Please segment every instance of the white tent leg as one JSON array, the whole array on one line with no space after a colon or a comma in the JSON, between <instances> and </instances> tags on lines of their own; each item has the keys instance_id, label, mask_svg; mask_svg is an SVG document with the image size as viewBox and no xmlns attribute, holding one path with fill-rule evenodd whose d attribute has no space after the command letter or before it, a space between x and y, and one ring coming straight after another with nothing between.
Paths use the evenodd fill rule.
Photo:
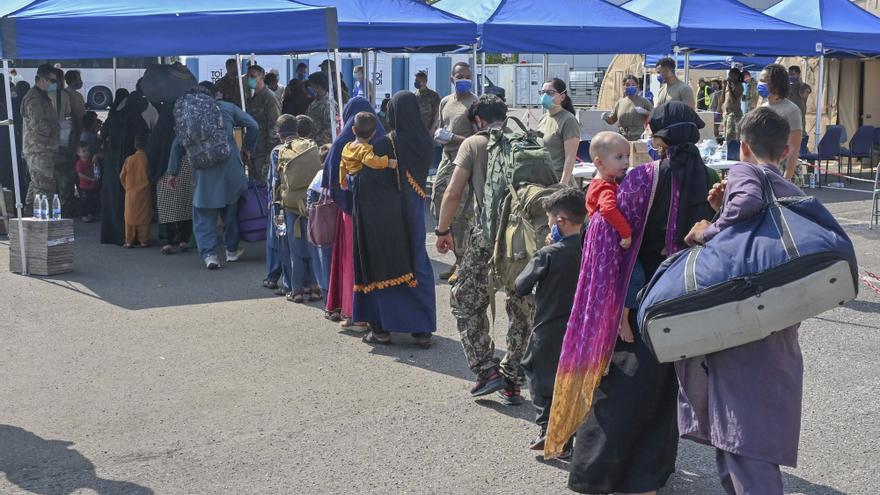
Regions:
<instances>
[{"instance_id":1,"label":"white tent leg","mask_svg":"<svg viewBox=\"0 0 880 495\"><path fill-rule=\"evenodd\" d=\"M334 84L331 67L330 49L328 46L327 55L327 68L326 72L328 83L328 97L332 102L334 91ZM337 136L336 115L336 111L341 111L341 107L335 109L335 106L331 106L332 108L330 119L331 140L334 142Z\"/></svg>"},{"instance_id":2,"label":"white tent leg","mask_svg":"<svg viewBox=\"0 0 880 495\"><path fill-rule=\"evenodd\" d=\"M238 77L238 82L240 94L241 102L241 107L243 111L246 111L246 104L244 86L242 74L238 74L237 79ZM241 63L242 61L241 54L236 54L236 60L238 71L240 73Z\"/></svg>"},{"instance_id":3,"label":"white tent leg","mask_svg":"<svg viewBox=\"0 0 880 495\"><path fill-rule=\"evenodd\" d=\"M689 85L690 81L689 82L690 60L690 51L686 49L684 56L684 79L686 84Z\"/></svg>"},{"instance_id":4,"label":"white tent leg","mask_svg":"<svg viewBox=\"0 0 880 495\"><path fill-rule=\"evenodd\" d=\"M550 80L549 71L549 54L544 53L546 54L543 54L542 64L543 76L544 81L546 81Z\"/></svg>"},{"instance_id":5,"label":"white tent leg","mask_svg":"<svg viewBox=\"0 0 880 495\"><path fill-rule=\"evenodd\" d=\"M824 48L820 53L819 57L818 68L817 98L816 103L816 113L815 136L814 148L816 153L818 153L818 146L821 138L822 118L824 111Z\"/></svg>"},{"instance_id":6,"label":"white tent leg","mask_svg":"<svg viewBox=\"0 0 880 495\"><path fill-rule=\"evenodd\" d=\"M116 92L118 88L117 61L117 58L113 58L113 84L114 98Z\"/></svg>"},{"instance_id":7,"label":"white tent leg","mask_svg":"<svg viewBox=\"0 0 880 495\"><path fill-rule=\"evenodd\" d=\"M371 102L375 108L377 100L379 102L378 93L377 95L378 87L375 80L378 70L378 51L373 51L372 66L372 71L370 75L370 80L372 88L373 86L372 93L373 93Z\"/></svg>"},{"instance_id":8,"label":"white tent leg","mask_svg":"<svg viewBox=\"0 0 880 495\"><path fill-rule=\"evenodd\" d=\"M644 54L644 60L643 65L644 69L643 80L644 80L643 85L643 95L648 93L650 90L649 72L647 54Z\"/></svg>"},{"instance_id":9,"label":"white tent leg","mask_svg":"<svg viewBox=\"0 0 880 495\"><path fill-rule=\"evenodd\" d=\"M19 172L17 156L17 149L15 135L11 94L8 87L5 93L5 101L9 123L8 129L10 144L11 162L14 181L14 189L16 200L16 209L18 220L18 229L21 258L21 265L22 275L28 275L23 224L23 205L20 184ZM9 60L3 59L2 63L5 81L11 81L9 66Z\"/></svg>"},{"instance_id":10,"label":"white tent leg","mask_svg":"<svg viewBox=\"0 0 880 495\"><path fill-rule=\"evenodd\" d=\"M482 83L480 89L480 94L484 94L486 85L488 84L486 77L486 55L485 51L482 51L481 66Z\"/></svg>"},{"instance_id":11,"label":"white tent leg","mask_svg":"<svg viewBox=\"0 0 880 495\"><path fill-rule=\"evenodd\" d=\"M341 66L339 57L339 53L338 49L333 49L333 56L334 64L337 68L336 73L336 80L334 81L336 84L336 89L339 109L343 109L344 107L341 79Z\"/></svg>"}]
</instances>

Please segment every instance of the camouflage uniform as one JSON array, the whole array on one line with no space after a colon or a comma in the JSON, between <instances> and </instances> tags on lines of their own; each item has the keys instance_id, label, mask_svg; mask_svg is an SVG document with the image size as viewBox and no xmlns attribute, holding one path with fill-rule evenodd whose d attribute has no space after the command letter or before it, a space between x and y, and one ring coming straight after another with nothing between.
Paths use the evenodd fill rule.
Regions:
<instances>
[{"instance_id":1,"label":"camouflage uniform","mask_svg":"<svg viewBox=\"0 0 880 495\"><path fill-rule=\"evenodd\" d=\"M323 97L315 99L309 106L307 110L307 115L313 120L314 124L313 138L317 145L321 146L332 142L331 125L331 119L334 113L335 101L330 98L328 94Z\"/></svg>"},{"instance_id":2,"label":"camouflage uniform","mask_svg":"<svg viewBox=\"0 0 880 495\"><path fill-rule=\"evenodd\" d=\"M473 220L473 196L470 184L468 184L462 194L463 200L460 204L453 222L450 227L453 237L457 241L453 251L458 261L466 252L470 238L470 231ZM435 174L432 189L432 196L431 211L434 217L435 221L439 222L440 209L442 202L443 196L451 180L455 167L454 160L457 153L444 151L442 159Z\"/></svg>"},{"instance_id":3,"label":"camouflage uniform","mask_svg":"<svg viewBox=\"0 0 880 495\"><path fill-rule=\"evenodd\" d=\"M250 158L249 170L251 177L265 183L268 173L268 158L272 150L277 143L277 139L273 136L274 127L281 111L279 103L273 92L268 87L264 87L261 91L256 93L246 101L246 112L252 116L259 126L259 130L255 148Z\"/></svg>"},{"instance_id":4,"label":"camouflage uniform","mask_svg":"<svg viewBox=\"0 0 880 495\"><path fill-rule=\"evenodd\" d=\"M74 190L77 176L75 171L76 155L76 146L72 146L76 129L76 125L73 121L72 107L69 92L65 89L59 89L58 93L50 93L49 96L56 113L56 117L60 124L68 119L70 134L67 141L59 144L58 152L55 157L54 172L54 177L62 207L66 215L71 213L71 208L75 201ZM77 146L79 137L77 134L76 140Z\"/></svg>"},{"instance_id":5,"label":"camouflage uniform","mask_svg":"<svg viewBox=\"0 0 880 495\"><path fill-rule=\"evenodd\" d=\"M235 104L237 106L241 107L241 89L239 85L239 81L235 78L230 78L228 74L227 75L219 79L215 84L216 91L222 94L222 100Z\"/></svg>"},{"instance_id":6,"label":"camouflage uniform","mask_svg":"<svg viewBox=\"0 0 880 495\"><path fill-rule=\"evenodd\" d=\"M500 371L507 379L517 383L521 383L520 363L524 355L531 331L534 314L534 305L531 296L519 297L508 289L505 305L509 321L506 342L507 353L500 362L495 356L494 342L490 334L490 323L486 313L495 294L489 292L490 250L481 230L476 226L472 231L469 245L460 262L458 270L458 279L451 289L450 303L453 315L456 319L463 349L471 371L478 375L495 366L499 366Z\"/></svg>"},{"instance_id":7,"label":"camouflage uniform","mask_svg":"<svg viewBox=\"0 0 880 495\"><path fill-rule=\"evenodd\" d=\"M22 144L22 153L27 163L31 179L26 198L26 204L32 205L35 194L44 194L50 196L56 192L55 169L55 164L59 149L60 127L58 116L46 92L34 85L23 98L21 108L23 133Z\"/></svg>"},{"instance_id":8,"label":"camouflage uniform","mask_svg":"<svg viewBox=\"0 0 880 495\"><path fill-rule=\"evenodd\" d=\"M419 106L421 119L426 128L432 136L435 132L439 113L439 107L441 99L436 92L426 87L422 87L415 91Z\"/></svg>"}]
</instances>

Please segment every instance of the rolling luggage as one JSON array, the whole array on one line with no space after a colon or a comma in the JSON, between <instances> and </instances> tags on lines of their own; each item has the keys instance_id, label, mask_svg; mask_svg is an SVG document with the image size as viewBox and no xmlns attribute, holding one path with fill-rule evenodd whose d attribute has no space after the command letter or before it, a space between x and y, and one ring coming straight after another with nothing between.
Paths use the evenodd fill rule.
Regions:
<instances>
[{"instance_id":1,"label":"rolling luggage","mask_svg":"<svg viewBox=\"0 0 880 495\"><path fill-rule=\"evenodd\" d=\"M263 184L257 181L251 180L248 184L247 188L239 200L238 219L239 224L240 240L248 242L266 241L266 233L267 229L269 196L267 187Z\"/></svg>"},{"instance_id":2,"label":"rolling luggage","mask_svg":"<svg viewBox=\"0 0 880 495\"><path fill-rule=\"evenodd\" d=\"M678 253L664 262L642 292L638 315L639 325L646 343L660 362L669 362L719 351L762 339L774 333L854 299L858 290L857 262L851 241L827 209L813 197L776 198L765 170L761 169L765 206L759 215L724 229L707 243Z\"/></svg>"}]
</instances>

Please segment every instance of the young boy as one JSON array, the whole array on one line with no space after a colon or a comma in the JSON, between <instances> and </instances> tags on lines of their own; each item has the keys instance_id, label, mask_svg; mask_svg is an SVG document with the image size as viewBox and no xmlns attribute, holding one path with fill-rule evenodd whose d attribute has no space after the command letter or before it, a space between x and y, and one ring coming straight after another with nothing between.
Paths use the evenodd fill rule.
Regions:
<instances>
[{"instance_id":1,"label":"young boy","mask_svg":"<svg viewBox=\"0 0 880 495\"><path fill-rule=\"evenodd\" d=\"M377 119L375 115L369 112L360 112L354 117L353 131L356 137L355 141L348 143L343 150L340 165L340 172L339 176L340 186L344 191L349 189L349 180L348 175L354 176L365 166L375 169L397 168L397 160L375 155L370 141L374 137L377 126Z\"/></svg>"},{"instance_id":2,"label":"young boy","mask_svg":"<svg viewBox=\"0 0 880 495\"><path fill-rule=\"evenodd\" d=\"M556 242L539 250L516 280L516 294L522 297L531 294L536 284L534 325L522 362L522 366L528 379L532 400L536 410L536 423L540 428L540 434L529 447L533 450L543 450L550 413L559 358L568 320L577 286L582 250L581 234L586 214L584 193L577 188L565 188L555 192L544 200L549 226Z\"/></svg>"},{"instance_id":3,"label":"young boy","mask_svg":"<svg viewBox=\"0 0 880 495\"><path fill-rule=\"evenodd\" d=\"M617 207L617 198L618 180L622 179L629 165L630 143L618 133L606 131L597 134L592 141L590 149L597 172L591 181L587 193L587 209L591 219L597 211L620 235L620 246L625 249L629 249L632 242L632 230L628 222ZM637 264L632 275L626 303L621 316L620 331L620 338L629 344L635 340L629 321L629 311L635 307L635 293L644 283L644 272ZM639 280L643 281L641 285L635 285Z\"/></svg>"},{"instance_id":4,"label":"young boy","mask_svg":"<svg viewBox=\"0 0 880 495\"><path fill-rule=\"evenodd\" d=\"M779 465L796 466L800 429L803 377L803 361L798 342L798 324L781 330L762 340L675 363L681 389L679 396L678 421L681 436L716 447L716 464L723 485L728 494L752 494L780 495L784 492ZM803 196L802 191L782 175L788 154L798 152L787 145L790 129L789 123L767 106L748 112L740 124L742 162L732 165L726 183L716 184L710 192L709 203L717 211L724 207L714 224L704 221L695 225L684 241L691 245L706 243L726 227L749 219L760 213L764 206L762 181L765 174L777 197Z\"/></svg>"},{"instance_id":5,"label":"young boy","mask_svg":"<svg viewBox=\"0 0 880 495\"><path fill-rule=\"evenodd\" d=\"M98 178L95 173L97 169L93 161L93 157L91 149L87 142L80 142L77 152L79 160L76 163L76 172L79 178L79 188L83 201L83 214L82 221L85 223L91 223L97 210L98 200Z\"/></svg>"},{"instance_id":6,"label":"young boy","mask_svg":"<svg viewBox=\"0 0 880 495\"><path fill-rule=\"evenodd\" d=\"M308 115L302 114L296 116L297 128L299 137L309 139L313 139L314 127L314 122ZM329 154L329 144L322 146L322 150L326 145ZM323 164L324 157L322 157L322 162Z\"/></svg>"},{"instance_id":7,"label":"young boy","mask_svg":"<svg viewBox=\"0 0 880 495\"><path fill-rule=\"evenodd\" d=\"M137 135L134 140L136 152L126 159L119 177L125 193L124 215L125 229L125 239L124 248L131 248L134 242L139 242L142 247L149 247L149 230L152 212L151 207L151 190L147 172L148 160L145 150L146 136L142 135Z\"/></svg>"}]
</instances>

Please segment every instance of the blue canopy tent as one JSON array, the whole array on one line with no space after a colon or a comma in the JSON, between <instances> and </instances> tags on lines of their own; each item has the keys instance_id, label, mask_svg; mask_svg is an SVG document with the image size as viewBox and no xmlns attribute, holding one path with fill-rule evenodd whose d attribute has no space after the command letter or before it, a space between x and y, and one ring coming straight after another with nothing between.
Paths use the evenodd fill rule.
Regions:
<instances>
[{"instance_id":1,"label":"blue canopy tent","mask_svg":"<svg viewBox=\"0 0 880 495\"><path fill-rule=\"evenodd\" d=\"M768 15L789 22L819 30L819 67L817 97L817 108L824 108L824 59L826 54L839 57L846 56L868 57L880 55L880 18L846 0L784 0L764 12ZM817 148L821 133L821 118L817 118L815 128L815 141Z\"/></svg>"},{"instance_id":2,"label":"blue canopy tent","mask_svg":"<svg viewBox=\"0 0 880 495\"><path fill-rule=\"evenodd\" d=\"M483 51L493 53L520 52L566 54L589 53L603 54L610 53L629 53L664 52L669 49L670 31L668 27L631 13L602 0L558 0L552 3L552 8L538 8L533 0L441 0L434 4L437 8L472 21L480 25L480 46Z\"/></svg>"},{"instance_id":3,"label":"blue canopy tent","mask_svg":"<svg viewBox=\"0 0 880 495\"><path fill-rule=\"evenodd\" d=\"M416 0L301 0L310 5L335 7L338 13L339 39L339 49L344 50L379 49L388 51L405 50L416 50L424 48L457 48L463 45L471 46L477 37L477 27L473 22L448 13Z\"/></svg>"},{"instance_id":4,"label":"blue canopy tent","mask_svg":"<svg viewBox=\"0 0 880 495\"><path fill-rule=\"evenodd\" d=\"M821 31L819 38L826 54L850 55L860 57L880 56L880 18L846 0L784 0L763 12L767 15L785 21Z\"/></svg>"},{"instance_id":5,"label":"blue canopy tent","mask_svg":"<svg viewBox=\"0 0 880 495\"><path fill-rule=\"evenodd\" d=\"M287 0L251 0L245 4L238 0L153 0L149 2L132 2L128 0L8 0L0 10L0 51L7 81L9 77L8 60L16 58L51 59L135 57L180 53L219 54L249 51L264 53L289 53L295 51L331 50L338 47L336 9L311 6ZM22 219L22 205L13 126L8 121L17 212ZM27 274L24 233L19 223L22 258L22 273ZM5 91L7 112L12 115L10 91Z\"/></svg>"},{"instance_id":6,"label":"blue canopy tent","mask_svg":"<svg viewBox=\"0 0 880 495\"><path fill-rule=\"evenodd\" d=\"M697 53L689 56L689 68L711 70L724 70L729 68L734 64L742 66L745 69L751 69L762 68L775 62L775 57L754 57L723 55L718 55ZM666 57L671 55L647 55L645 63L646 67L654 67L661 58ZM685 68L684 61L679 59L678 64L678 68Z\"/></svg>"},{"instance_id":7,"label":"blue canopy tent","mask_svg":"<svg viewBox=\"0 0 880 495\"><path fill-rule=\"evenodd\" d=\"M736 0L632 0L622 5L624 9L639 14L668 26L672 31L672 45L683 50L725 54L765 55L769 56L784 55L811 55L816 53L817 32L813 29L789 23L764 14L745 5Z\"/></svg>"},{"instance_id":8,"label":"blue canopy tent","mask_svg":"<svg viewBox=\"0 0 880 495\"><path fill-rule=\"evenodd\" d=\"M3 58L61 59L74 58L107 58L129 56L150 56L179 53L224 54L246 51L280 54L296 51L313 51L337 48L336 10L306 5L286 0L253 0L243 3L237 0L153 0L149 2L133 2L125 0L37 0L0 17L0 35Z\"/></svg>"}]
</instances>

